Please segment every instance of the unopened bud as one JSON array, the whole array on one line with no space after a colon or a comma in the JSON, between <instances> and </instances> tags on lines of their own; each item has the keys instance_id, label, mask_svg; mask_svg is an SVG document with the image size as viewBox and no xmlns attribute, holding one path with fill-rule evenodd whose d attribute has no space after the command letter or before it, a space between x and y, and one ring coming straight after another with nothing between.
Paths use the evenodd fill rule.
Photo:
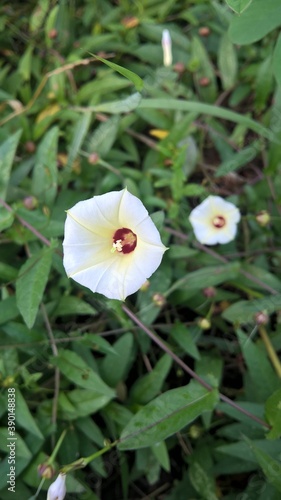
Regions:
<instances>
[{"instance_id":1,"label":"unopened bud","mask_svg":"<svg viewBox=\"0 0 281 500\"><path fill-rule=\"evenodd\" d=\"M126 17L122 19L121 23L128 29L134 28L135 27L139 25L139 19L137 17L133 16L126 16Z\"/></svg>"},{"instance_id":2,"label":"unopened bud","mask_svg":"<svg viewBox=\"0 0 281 500\"><path fill-rule=\"evenodd\" d=\"M207 287L203 289L203 295L208 298L212 298L215 297L216 293L216 289L214 287L210 286L211 287Z\"/></svg>"},{"instance_id":3,"label":"unopened bud","mask_svg":"<svg viewBox=\"0 0 281 500\"><path fill-rule=\"evenodd\" d=\"M66 492L66 488L65 483L66 475L64 474L59 474L57 478L50 486L47 493L47 500L62 500L65 498Z\"/></svg>"},{"instance_id":4,"label":"unopened bud","mask_svg":"<svg viewBox=\"0 0 281 500\"><path fill-rule=\"evenodd\" d=\"M265 325L269 322L269 318L268 314L264 311L260 311L254 315L254 319L257 325Z\"/></svg>"},{"instance_id":5,"label":"unopened bud","mask_svg":"<svg viewBox=\"0 0 281 500\"><path fill-rule=\"evenodd\" d=\"M99 159L99 155L96 153L91 153L88 158L88 162L93 165L97 163L98 163Z\"/></svg>"},{"instance_id":6,"label":"unopened bud","mask_svg":"<svg viewBox=\"0 0 281 500\"><path fill-rule=\"evenodd\" d=\"M163 63L165 67L168 67L172 65L172 43L170 33L168 29L164 29L162 35L162 39L163 59Z\"/></svg>"},{"instance_id":7,"label":"unopened bud","mask_svg":"<svg viewBox=\"0 0 281 500\"><path fill-rule=\"evenodd\" d=\"M166 304L166 300L164 296L162 294L158 293L155 293L152 298L155 305L159 306L160 307L164 306Z\"/></svg>"},{"instance_id":8,"label":"unopened bud","mask_svg":"<svg viewBox=\"0 0 281 500\"><path fill-rule=\"evenodd\" d=\"M211 325L211 321L210 323L209 319L205 318L200 318L198 321L198 325L201 329L206 330L210 329Z\"/></svg>"},{"instance_id":9,"label":"unopened bud","mask_svg":"<svg viewBox=\"0 0 281 500\"><path fill-rule=\"evenodd\" d=\"M210 83L210 79L207 77L203 77L201 78L200 78L199 82L198 82L201 87L207 87Z\"/></svg>"},{"instance_id":10,"label":"unopened bud","mask_svg":"<svg viewBox=\"0 0 281 500\"><path fill-rule=\"evenodd\" d=\"M202 428L197 425L191 425L189 429L189 436L193 439L199 439L197 438L201 437L203 431Z\"/></svg>"},{"instance_id":11,"label":"unopened bud","mask_svg":"<svg viewBox=\"0 0 281 500\"><path fill-rule=\"evenodd\" d=\"M210 32L210 28L206 26L199 28L198 33L200 36L205 37L209 36Z\"/></svg>"},{"instance_id":12,"label":"unopened bud","mask_svg":"<svg viewBox=\"0 0 281 500\"><path fill-rule=\"evenodd\" d=\"M10 375L11 376L7 376L4 380L3 379L2 386L6 388L9 387L13 386L15 379L14 377Z\"/></svg>"},{"instance_id":13,"label":"unopened bud","mask_svg":"<svg viewBox=\"0 0 281 500\"><path fill-rule=\"evenodd\" d=\"M32 141L27 141L25 144L25 149L28 153L32 153L36 150L36 146L34 142Z\"/></svg>"},{"instance_id":14,"label":"unopened bud","mask_svg":"<svg viewBox=\"0 0 281 500\"><path fill-rule=\"evenodd\" d=\"M45 479L51 479L54 475L55 472L53 467L50 465L48 465L45 463L38 465L37 469L39 476Z\"/></svg>"},{"instance_id":15,"label":"unopened bud","mask_svg":"<svg viewBox=\"0 0 281 500\"><path fill-rule=\"evenodd\" d=\"M140 288L140 291L145 292L147 291L150 285L150 284L149 280L146 280Z\"/></svg>"},{"instance_id":16,"label":"unopened bud","mask_svg":"<svg viewBox=\"0 0 281 500\"><path fill-rule=\"evenodd\" d=\"M176 62L178 63L175 63L173 67L174 71L180 75L185 72L185 67L184 63L180 62Z\"/></svg>"},{"instance_id":17,"label":"unopened bud","mask_svg":"<svg viewBox=\"0 0 281 500\"><path fill-rule=\"evenodd\" d=\"M36 208L38 205L38 199L33 196L28 196L24 198L23 203L24 207L28 210L32 210Z\"/></svg>"},{"instance_id":18,"label":"unopened bud","mask_svg":"<svg viewBox=\"0 0 281 500\"><path fill-rule=\"evenodd\" d=\"M264 227L265 226L269 224L271 219L270 214L265 210L263 210L256 214L256 220L260 226Z\"/></svg>"},{"instance_id":19,"label":"unopened bud","mask_svg":"<svg viewBox=\"0 0 281 500\"><path fill-rule=\"evenodd\" d=\"M53 28L54 29L52 29L48 32L48 36L50 39L54 39L57 38L58 32L57 30Z\"/></svg>"}]
</instances>

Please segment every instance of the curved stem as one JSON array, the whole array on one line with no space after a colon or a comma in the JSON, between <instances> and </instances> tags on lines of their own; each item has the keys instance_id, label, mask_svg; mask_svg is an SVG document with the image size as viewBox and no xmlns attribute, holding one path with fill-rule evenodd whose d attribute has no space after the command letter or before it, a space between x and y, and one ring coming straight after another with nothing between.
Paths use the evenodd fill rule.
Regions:
<instances>
[{"instance_id":1,"label":"curved stem","mask_svg":"<svg viewBox=\"0 0 281 500\"><path fill-rule=\"evenodd\" d=\"M173 352L170 349L158 336L142 323L132 311L124 304L122 306L123 311L127 314L129 318L133 320L135 324L139 326L160 348L173 358L176 363L187 373L194 379L209 391L213 391L213 387L209 384L197 374L187 365ZM261 425L269 429L272 427L264 421L238 405L228 397L220 393L219 394L220 399L234 408L241 413L247 416Z\"/></svg>"}]
</instances>

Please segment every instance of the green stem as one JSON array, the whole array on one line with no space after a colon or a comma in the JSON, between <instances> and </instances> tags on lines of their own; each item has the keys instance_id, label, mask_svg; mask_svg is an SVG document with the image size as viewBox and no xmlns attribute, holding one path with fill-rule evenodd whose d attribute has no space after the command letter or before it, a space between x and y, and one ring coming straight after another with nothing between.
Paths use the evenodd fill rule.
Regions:
<instances>
[{"instance_id":1,"label":"green stem","mask_svg":"<svg viewBox=\"0 0 281 500\"><path fill-rule=\"evenodd\" d=\"M198 375L175 354L160 338L140 321L134 313L123 304L122 307L123 311L127 314L129 318L133 320L135 324L139 326L162 350L172 357L177 364L187 373L199 383L208 390L212 391L214 388ZM242 413L266 428L271 429L270 425L250 412L246 410L238 405L232 400L223 394L219 393L220 399L234 408L241 413Z\"/></svg>"}]
</instances>

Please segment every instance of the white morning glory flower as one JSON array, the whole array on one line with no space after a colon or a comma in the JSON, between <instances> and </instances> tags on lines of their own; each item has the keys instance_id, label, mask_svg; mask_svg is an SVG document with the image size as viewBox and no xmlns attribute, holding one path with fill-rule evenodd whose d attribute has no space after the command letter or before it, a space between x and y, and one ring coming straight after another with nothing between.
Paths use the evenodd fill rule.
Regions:
<instances>
[{"instance_id":1,"label":"white morning glory flower","mask_svg":"<svg viewBox=\"0 0 281 500\"><path fill-rule=\"evenodd\" d=\"M189 219L192 225L196 238L200 243L209 245L222 244L226 244L235 238L237 230L237 225L241 217L240 212L235 205L225 200L218 196L209 196L191 212Z\"/></svg>"},{"instance_id":2,"label":"white morning glory flower","mask_svg":"<svg viewBox=\"0 0 281 500\"><path fill-rule=\"evenodd\" d=\"M57 478L50 486L47 493L47 500L62 500L65 498L66 492L66 488L65 483L66 475L64 474L59 474Z\"/></svg>"},{"instance_id":3,"label":"white morning glory flower","mask_svg":"<svg viewBox=\"0 0 281 500\"><path fill-rule=\"evenodd\" d=\"M165 67L168 67L172 65L172 43L170 33L168 29L164 29L162 33L162 40L161 40L163 52L163 63Z\"/></svg>"},{"instance_id":4,"label":"white morning glory flower","mask_svg":"<svg viewBox=\"0 0 281 500\"><path fill-rule=\"evenodd\" d=\"M64 252L64 265L67 275L82 285L109 298L122 300L139 289L159 266L166 248L161 242L160 235L143 204L139 199L125 189L98 196L79 202L67 212L67 217L65 225Z\"/></svg>"}]
</instances>

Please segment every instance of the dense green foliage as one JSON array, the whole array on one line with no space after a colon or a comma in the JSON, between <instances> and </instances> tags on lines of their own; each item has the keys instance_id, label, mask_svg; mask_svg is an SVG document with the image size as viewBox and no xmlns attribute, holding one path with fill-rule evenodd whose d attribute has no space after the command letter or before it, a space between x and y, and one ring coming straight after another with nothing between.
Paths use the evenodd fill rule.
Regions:
<instances>
[{"instance_id":1,"label":"dense green foliage","mask_svg":"<svg viewBox=\"0 0 281 500\"><path fill-rule=\"evenodd\" d=\"M277 500L281 494L281 368L277 353L281 351L281 91L281 69L280 0L143 0L139 2L99 0L34 0L27 2L2 2L0 9L0 261L1 300L0 305L0 399L1 433L0 499L45 499L51 479L42 480L36 468L42 463L67 472L67 499L93 500L150 498L172 500L239 500ZM93 293L67 278L61 261L65 211L78 201L126 187L144 203L160 232L164 244L170 247L148 285L122 303ZM233 202L243 214L236 238L228 244L209 247L196 242L188 217L192 209L212 193ZM8 491L9 451L7 447L8 397L15 389L16 409L16 493ZM172 40L173 65L164 67L161 39L163 29L168 27Z\"/></svg>"}]
</instances>

